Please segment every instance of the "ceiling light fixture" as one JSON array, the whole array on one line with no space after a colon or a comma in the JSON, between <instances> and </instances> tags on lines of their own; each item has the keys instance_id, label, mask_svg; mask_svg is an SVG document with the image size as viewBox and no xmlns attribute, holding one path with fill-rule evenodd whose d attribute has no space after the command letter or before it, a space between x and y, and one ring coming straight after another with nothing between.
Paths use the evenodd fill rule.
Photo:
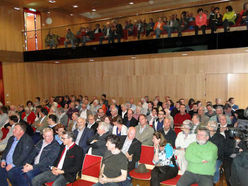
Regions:
<instances>
[{"instance_id":1,"label":"ceiling light fixture","mask_svg":"<svg viewBox=\"0 0 248 186\"><path fill-rule=\"evenodd\" d=\"M182 56L188 56L188 54L187 53L183 53Z\"/></svg>"},{"instance_id":2,"label":"ceiling light fixture","mask_svg":"<svg viewBox=\"0 0 248 186\"><path fill-rule=\"evenodd\" d=\"M132 56L131 59L136 59L136 56Z\"/></svg>"},{"instance_id":3,"label":"ceiling light fixture","mask_svg":"<svg viewBox=\"0 0 248 186\"><path fill-rule=\"evenodd\" d=\"M61 63L58 61L53 62L56 64L57 64Z\"/></svg>"},{"instance_id":4,"label":"ceiling light fixture","mask_svg":"<svg viewBox=\"0 0 248 186\"><path fill-rule=\"evenodd\" d=\"M133 2L129 2L129 5L133 5L135 3Z\"/></svg>"},{"instance_id":5,"label":"ceiling light fixture","mask_svg":"<svg viewBox=\"0 0 248 186\"><path fill-rule=\"evenodd\" d=\"M49 0L49 3L53 3L52 4L56 3L56 0Z\"/></svg>"},{"instance_id":6,"label":"ceiling light fixture","mask_svg":"<svg viewBox=\"0 0 248 186\"><path fill-rule=\"evenodd\" d=\"M88 60L91 62L92 62L95 60L93 59Z\"/></svg>"},{"instance_id":7,"label":"ceiling light fixture","mask_svg":"<svg viewBox=\"0 0 248 186\"><path fill-rule=\"evenodd\" d=\"M78 5L73 5L73 8L78 8Z\"/></svg>"},{"instance_id":8,"label":"ceiling light fixture","mask_svg":"<svg viewBox=\"0 0 248 186\"><path fill-rule=\"evenodd\" d=\"M14 7L15 10L19 11L21 8L18 7Z\"/></svg>"},{"instance_id":9,"label":"ceiling light fixture","mask_svg":"<svg viewBox=\"0 0 248 186\"><path fill-rule=\"evenodd\" d=\"M70 16L74 16L73 12L72 14L71 12Z\"/></svg>"},{"instance_id":10,"label":"ceiling light fixture","mask_svg":"<svg viewBox=\"0 0 248 186\"><path fill-rule=\"evenodd\" d=\"M48 11L47 13L50 14L52 12Z\"/></svg>"},{"instance_id":11,"label":"ceiling light fixture","mask_svg":"<svg viewBox=\"0 0 248 186\"><path fill-rule=\"evenodd\" d=\"M95 12L96 10L97 9L92 9L92 12Z\"/></svg>"}]
</instances>

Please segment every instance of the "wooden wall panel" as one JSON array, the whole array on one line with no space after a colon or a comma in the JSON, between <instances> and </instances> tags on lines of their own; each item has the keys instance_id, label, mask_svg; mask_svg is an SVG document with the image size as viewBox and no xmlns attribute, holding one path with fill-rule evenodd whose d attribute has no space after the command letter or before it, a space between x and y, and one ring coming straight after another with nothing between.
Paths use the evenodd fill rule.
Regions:
<instances>
[{"instance_id":1,"label":"wooden wall panel","mask_svg":"<svg viewBox=\"0 0 248 186\"><path fill-rule=\"evenodd\" d=\"M168 54L146 55L139 56L135 59L128 57L100 58L93 62L88 62L84 59L72 60L63 61L59 64L45 62L39 63L3 63L4 86L5 88L6 101L16 104L23 103L28 99L34 99L35 95L44 98L54 95L79 94L86 95L90 97L99 96L103 93L107 94L109 98L115 98L121 102L125 101L132 97L137 101L143 96L147 95L152 98L158 94L163 101L165 95L169 95L175 100L182 97L188 99L192 97L198 100L207 101L207 100L214 101L215 97L220 97L224 100L231 96L239 97L239 91L232 92L232 85L237 91L244 83L244 79L242 75L239 83L239 76L234 76L235 83L231 83L232 79L228 80L228 74L248 74L248 65L247 63L248 53L236 53L230 54L229 51L221 54L215 51L208 51L205 53L193 52L186 56ZM242 93L239 99L236 99L238 104L243 106L245 102L245 94Z\"/></svg>"},{"instance_id":2,"label":"wooden wall panel","mask_svg":"<svg viewBox=\"0 0 248 186\"><path fill-rule=\"evenodd\" d=\"M23 15L22 11L17 11L12 8L14 7L11 7L0 5L0 40L1 38L0 46L0 50L9 51L22 51L23 39L22 32L21 32L23 28Z\"/></svg>"},{"instance_id":3,"label":"wooden wall panel","mask_svg":"<svg viewBox=\"0 0 248 186\"><path fill-rule=\"evenodd\" d=\"M248 92L248 74L228 74L228 98L233 97L235 98L235 102L239 105L240 108L246 108L248 105L248 98L247 100Z\"/></svg>"}]
</instances>

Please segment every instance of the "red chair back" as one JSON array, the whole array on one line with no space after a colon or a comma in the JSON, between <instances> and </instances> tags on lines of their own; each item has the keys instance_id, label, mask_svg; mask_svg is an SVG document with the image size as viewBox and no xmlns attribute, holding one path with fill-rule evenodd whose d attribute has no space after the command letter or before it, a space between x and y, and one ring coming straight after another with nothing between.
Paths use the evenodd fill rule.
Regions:
<instances>
[{"instance_id":1,"label":"red chair back","mask_svg":"<svg viewBox=\"0 0 248 186\"><path fill-rule=\"evenodd\" d=\"M148 146L142 145L141 148L141 153L139 163L142 164L154 165L153 162L154 151L154 147L152 146Z\"/></svg>"},{"instance_id":2,"label":"red chair back","mask_svg":"<svg viewBox=\"0 0 248 186\"><path fill-rule=\"evenodd\" d=\"M81 179L89 181L93 181L98 180L99 175L100 173L102 158L101 156L90 155L86 154L84 159L82 171L82 177Z\"/></svg>"}]
</instances>

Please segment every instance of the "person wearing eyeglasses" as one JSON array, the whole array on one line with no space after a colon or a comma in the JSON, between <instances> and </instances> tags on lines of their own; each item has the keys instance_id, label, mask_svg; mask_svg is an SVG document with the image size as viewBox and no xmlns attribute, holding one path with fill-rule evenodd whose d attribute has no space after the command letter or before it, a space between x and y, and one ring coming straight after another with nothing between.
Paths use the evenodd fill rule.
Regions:
<instances>
[{"instance_id":1,"label":"person wearing eyeglasses","mask_svg":"<svg viewBox=\"0 0 248 186\"><path fill-rule=\"evenodd\" d=\"M72 132L65 131L62 136L61 138L62 140L64 145L61 149L59 154L52 167L50 168L51 170L46 171L33 178L32 182L32 186L41 186L46 183L50 182L54 182L52 186L65 186L67 182L71 183L75 181L77 173L81 170L83 161L84 153L82 148L77 145L74 141L74 136Z\"/></svg>"}]
</instances>

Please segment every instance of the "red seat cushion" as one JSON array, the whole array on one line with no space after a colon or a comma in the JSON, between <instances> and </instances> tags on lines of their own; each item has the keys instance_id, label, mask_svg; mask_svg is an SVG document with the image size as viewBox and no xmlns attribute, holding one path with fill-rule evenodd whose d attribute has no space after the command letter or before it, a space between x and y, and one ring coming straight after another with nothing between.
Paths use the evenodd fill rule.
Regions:
<instances>
[{"instance_id":1,"label":"red seat cushion","mask_svg":"<svg viewBox=\"0 0 248 186\"><path fill-rule=\"evenodd\" d=\"M96 183L84 180L79 180L81 179L78 180L73 183L73 186L91 186Z\"/></svg>"},{"instance_id":2,"label":"red seat cushion","mask_svg":"<svg viewBox=\"0 0 248 186\"><path fill-rule=\"evenodd\" d=\"M161 183L161 184L170 185L175 185L176 186L177 183L181 177L181 175L177 175L177 176L168 180L166 180L162 182ZM198 184L191 184L191 186L198 186Z\"/></svg>"},{"instance_id":3,"label":"red seat cushion","mask_svg":"<svg viewBox=\"0 0 248 186\"><path fill-rule=\"evenodd\" d=\"M151 170L148 171L150 172L144 173L138 173L134 171L136 170L133 170L129 172L130 176L135 179L146 180L150 180L151 178Z\"/></svg>"},{"instance_id":4,"label":"red seat cushion","mask_svg":"<svg viewBox=\"0 0 248 186\"><path fill-rule=\"evenodd\" d=\"M47 186L52 186L53 182L49 182L49 183L44 184ZM71 183L67 184L65 185L67 186L71 186L75 184L73 183L74 184Z\"/></svg>"},{"instance_id":5,"label":"red seat cushion","mask_svg":"<svg viewBox=\"0 0 248 186\"><path fill-rule=\"evenodd\" d=\"M162 182L161 183L161 184L172 185L176 185L181 176L182 175L177 175L177 176L168 180L166 180Z\"/></svg>"},{"instance_id":6,"label":"red seat cushion","mask_svg":"<svg viewBox=\"0 0 248 186\"><path fill-rule=\"evenodd\" d=\"M2 136L1 140L5 139L5 138L7 135L9 131L9 129L8 128L4 128L4 126L1 130L2 132Z\"/></svg>"}]
</instances>

